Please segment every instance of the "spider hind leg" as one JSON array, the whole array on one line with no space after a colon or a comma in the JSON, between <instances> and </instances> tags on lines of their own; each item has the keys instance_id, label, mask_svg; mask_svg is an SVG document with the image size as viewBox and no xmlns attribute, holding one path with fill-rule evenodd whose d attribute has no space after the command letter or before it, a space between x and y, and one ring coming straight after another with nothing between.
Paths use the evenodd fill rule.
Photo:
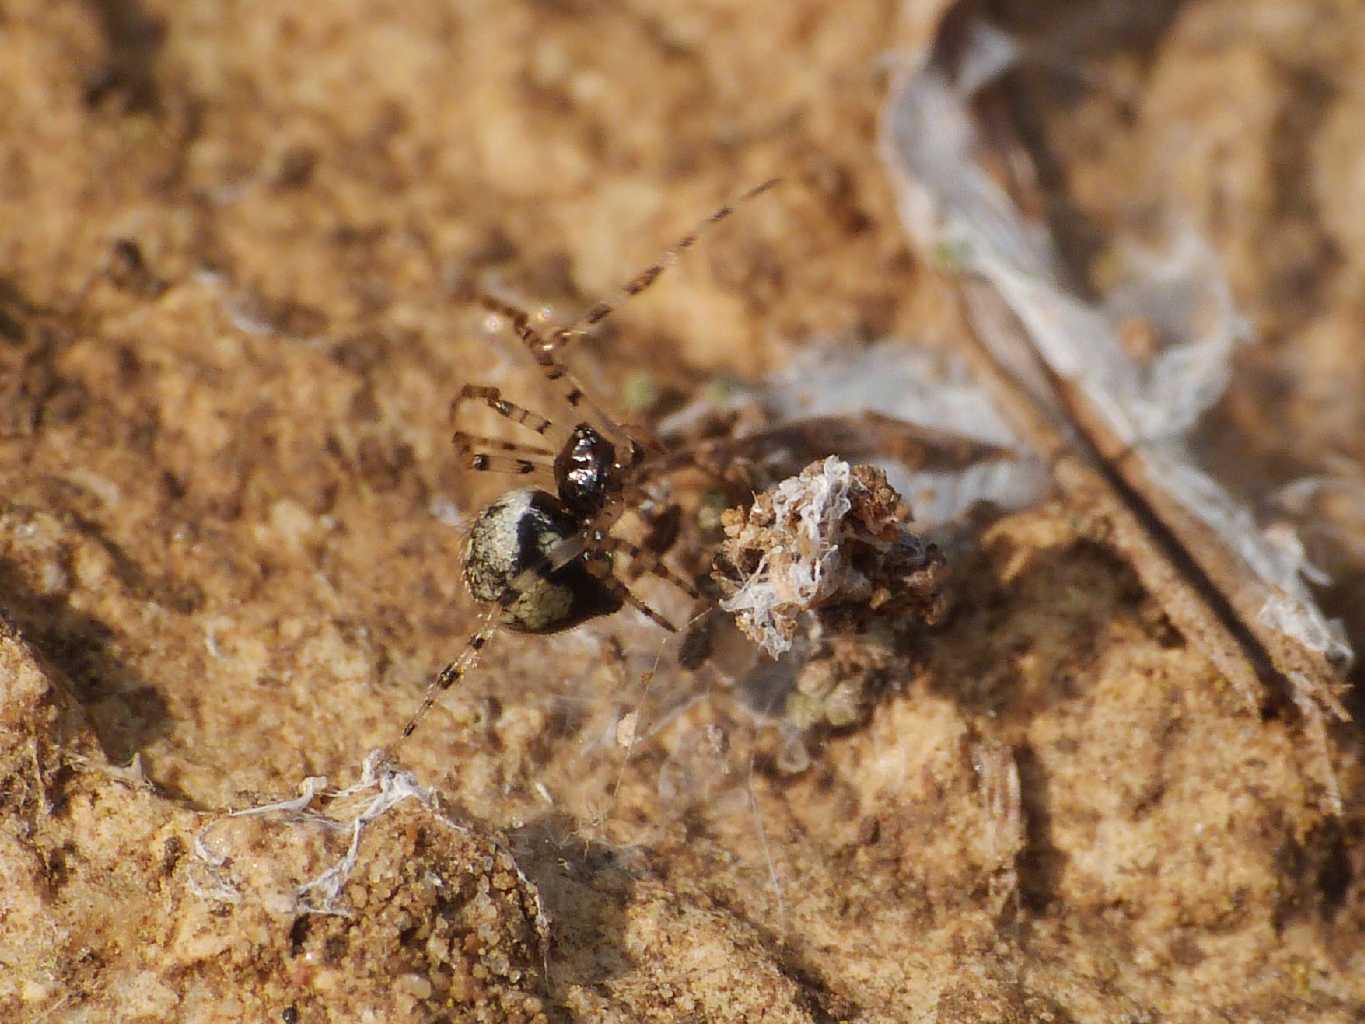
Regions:
<instances>
[{"instance_id":1,"label":"spider hind leg","mask_svg":"<svg viewBox=\"0 0 1365 1024\"><path fill-rule=\"evenodd\" d=\"M429 683L420 706L404 726L399 742L405 740L413 734L423 719L445 691L461 680L477 663L483 649L496 633L499 627L490 614L485 616L483 623L469 638L462 652L452 661L445 665Z\"/></svg>"}]
</instances>

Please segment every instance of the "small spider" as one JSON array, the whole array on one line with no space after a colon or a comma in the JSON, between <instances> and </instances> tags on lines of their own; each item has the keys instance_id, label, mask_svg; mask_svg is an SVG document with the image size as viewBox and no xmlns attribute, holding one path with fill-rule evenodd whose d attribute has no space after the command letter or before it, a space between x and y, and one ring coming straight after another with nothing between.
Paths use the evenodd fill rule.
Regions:
<instances>
[{"instance_id":1,"label":"small spider","mask_svg":"<svg viewBox=\"0 0 1365 1024\"><path fill-rule=\"evenodd\" d=\"M409 737L442 694L474 666L482 649L500 628L537 635L560 632L629 605L669 632L677 627L635 595L614 573L614 555L628 555L633 576L654 573L697 602L703 599L698 590L660 561L666 544L647 544L645 550L609 532L628 508L637 507L648 497L647 484L662 474L695 462L686 452L668 452L638 439L596 405L559 358L560 349L612 314L614 305L599 301L574 322L542 335L524 310L485 292L478 297L483 306L507 319L550 381L563 382L569 407L590 411L601 427L584 420L572 427L559 450L456 431L453 441L471 469L524 475L550 467L556 492L533 487L513 489L483 509L473 522L464 553L464 578L471 595L489 608L463 651L431 680L420 706L402 730L402 739ZM770 179L744 193L734 204L721 207L622 288L627 299L647 289L708 227L730 216L737 205L771 190L781 179ZM505 400L495 386L465 384L451 405L452 419L465 402L476 401L542 438L556 430L550 419Z\"/></svg>"}]
</instances>

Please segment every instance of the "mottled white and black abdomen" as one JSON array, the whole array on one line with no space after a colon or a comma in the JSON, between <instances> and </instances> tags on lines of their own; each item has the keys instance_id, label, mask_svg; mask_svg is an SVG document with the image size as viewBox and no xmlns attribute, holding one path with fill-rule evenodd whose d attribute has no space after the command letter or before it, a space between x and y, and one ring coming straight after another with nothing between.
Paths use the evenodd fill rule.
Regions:
<instances>
[{"instance_id":1,"label":"mottled white and black abdomen","mask_svg":"<svg viewBox=\"0 0 1365 1024\"><path fill-rule=\"evenodd\" d=\"M621 599L588 570L582 555L551 573L545 560L556 544L579 533L579 523L558 499L547 492L530 488L510 491L480 512L470 532L465 553L465 580L472 595L480 601L502 605L502 622L510 629L532 633L550 633L570 628L591 618L616 612L621 606ZM518 590L513 584L529 569L531 583Z\"/></svg>"}]
</instances>

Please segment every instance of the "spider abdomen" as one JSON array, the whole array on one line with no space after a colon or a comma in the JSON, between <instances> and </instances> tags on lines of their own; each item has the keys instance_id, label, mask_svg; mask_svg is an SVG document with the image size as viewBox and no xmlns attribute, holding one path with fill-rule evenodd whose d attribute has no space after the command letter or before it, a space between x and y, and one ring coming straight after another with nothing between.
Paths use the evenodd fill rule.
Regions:
<instances>
[{"instance_id":1,"label":"spider abdomen","mask_svg":"<svg viewBox=\"0 0 1365 1024\"><path fill-rule=\"evenodd\" d=\"M510 491L485 508L474 521L465 550L465 579L470 592L477 600L502 606L502 623L509 629L530 633L552 633L574 627L591 618L616 612L621 606L621 598L588 570L583 554L552 572L544 561L557 544L578 534L581 524L557 498L545 491L527 488ZM518 587L515 582L530 569L532 583Z\"/></svg>"}]
</instances>

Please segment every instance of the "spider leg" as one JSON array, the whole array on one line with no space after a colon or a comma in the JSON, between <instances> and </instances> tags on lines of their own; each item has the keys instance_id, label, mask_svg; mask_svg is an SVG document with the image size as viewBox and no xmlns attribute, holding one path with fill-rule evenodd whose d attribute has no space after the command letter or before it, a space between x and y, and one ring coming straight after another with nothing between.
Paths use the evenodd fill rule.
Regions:
<instances>
[{"instance_id":1,"label":"spider leg","mask_svg":"<svg viewBox=\"0 0 1365 1024\"><path fill-rule=\"evenodd\" d=\"M547 560L553 571L577 556L576 552L568 557L564 557L576 548L586 553L585 563L587 570L615 595L668 632L676 633L677 629L670 621L634 594L627 585L612 572L611 552L618 549L643 554L635 545L610 535L606 532L620 516L624 506L619 498L607 506L589 525L574 538L568 538L550 550ZM659 564L668 579L690 594L696 591Z\"/></svg>"},{"instance_id":2,"label":"spider leg","mask_svg":"<svg viewBox=\"0 0 1365 1024\"><path fill-rule=\"evenodd\" d=\"M511 442L487 436L474 434L461 430L454 433L452 443L461 454L470 454L476 445L502 452L513 453L531 457L543 457L553 459L555 453L546 448Z\"/></svg>"},{"instance_id":3,"label":"spider leg","mask_svg":"<svg viewBox=\"0 0 1365 1024\"><path fill-rule=\"evenodd\" d=\"M621 514L623 504L619 498L612 502L580 532L557 543L544 556L525 568L512 582L510 589L518 592L526 590L546 574L556 572L580 556L584 557L587 570L624 603L629 605L669 632L678 631L672 623L630 591L628 586L613 574L609 551L616 548L640 550L627 542L609 536L606 532ZM691 595L696 595L696 591L665 568L660 566L667 575L659 574Z\"/></svg>"},{"instance_id":4,"label":"spider leg","mask_svg":"<svg viewBox=\"0 0 1365 1024\"><path fill-rule=\"evenodd\" d=\"M528 429L543 436L553 425L551 421L530 410L502 399L500 391L497 387L482 385L466 384L461 389L456 398L452 401L449 414L453 421L461 405L466 401L479 400L499 414Z\"/></svg>"},{"instance_id":5,"label":"spider leg","mask_svg":"<svg viewBox=\"0 0 1365 1024\"><path fill-rule=\"evenodd\" d=\"M644 550L631 542L619 537L608 536L598 546L610 552L623 552L632 559L631 572L636 575L651 573L668 582L695 601L702 601L702 596L696 588L664 564L659 553Z\"/></svg>"},{"instance_id":6,"label":"spider leg","mask_svg":"<svg viewBox=\"0 0 1365 1024\"><path fill-rule=\"evenodd\" d=\"M703 220L691 231L663 253L660 258L637 274L622 286L620 298L613 303L600 301L590 307L572 323L557 329L550 334L549 343L552 354L611 315L619 305L646 290L689 249L694 245L706 230L731 216L739 206L765 193L780 183L782 179L773 178L751 188L729 204L723 205Z\"/></svg>"},{"instance_id":7,"label":"spider leg","mask_svg":"<svg viewBox=\"0 0 1365 1024\"><path fill-rule=\"evenodd\" d=\"M470 637L460 655L444 667L429 683L420 706L404 727L400 738L394 746L410 737L422 720L445 691L461 680L477 662L483 648L498 630L498 626L494 620L495 611L488 611L484 616L480 626Z\"/></svg>"},{"instance_id":8,"label":"spider leg","mask_svg":"<svg viewBox=\"0 0 1365 1024\"><path fill-rule=\"evenodd\" d=\"M529 314L524 310L488 292L481 292L477 298L484 307L508 319L518 336L526 346L548 380L552 382L564 381L566 401L576 410L585 405L610 432L628 441L633 450L643 450L644 445L636 440L603 409L589 397L580 381L554 356L555 345L544 337L531 323Z\"/></svg>"},{"instance_id":9,"label":"spider leg","mask_svg":"<svg viewBox=\"0 0 1365 1024\"><path fill-rule=\"evenodd\" d=\"M677 633L677 627L646 603L640 599L620 580L613 576L603 582L608 588L619 595L625 602L648 618L669 633Z\"/></svg>"},{"instance_id":10,"label":"spider leg","mask_svg":"<svg viewBox=\"0 0 1365 1024\"><path fill-rule=\"evenodd\" d=\"M676 633L677 629L670 621L633 593L626 584L613 574L608 560L600 556L588 559L587 568L608 590L669 633Z\"/></svg>"},{"instance_id":11,"label":"spider leg","mask_svg":"<svg viewBox=\"0 0 1365 1024\"><path fill-rule=\"evenodd\" d=\"M806 416L735 438L709 440L672 452L654 465L662 472L689 465L725 479L714 467L724 467L741 456L762 458L783 452L798 464L834 451L845 457L893 456L911 469L960 470L983 462L1016 457L1014 450L948 431L924 426L874 412L857 414Z\"/></svg>"},{"instance_id":12,"label":"spider leg","mask_svg":"<svg viewBox=\"0 0 1365 1024\"><path fill-rule=\"evenodd\" d=\"M608 532L621 517L626 507L626 499L634 494L634 488L630 494L621 493L612 496L598 514L586 523L575 536L566 538L551 548L546 558L549 571L556 571L584 551L599 548L602 543L609 538Z\"/></svg>"},{"instance_id":13,"label":"spider leg","mask_svg":"<svg viewBox=\"0 0 1365 1024\"><path fill-rule=\"evenodd\" d=\"M649 462L652 475L660 476L684 468L694 469L710 477L721 485L732 486L732 481L725 475L732 458L722 459L718 457L722 452L724 441L708 440L684 448L664 449L661 444L662 454Z\"/></svg>"},{"instance_id":14,"label":"spider leg","mask_svg":"<svg viewBox=\"0 0 1365 1024\"><path fill-rule=\"evenodd\" d=\"M468 452L464 460L464 465L471 470L497 472L515 475L526 475L544 467L545 463L521 457L490 454L482 452Z\"/></svg>"}]
</instances>

